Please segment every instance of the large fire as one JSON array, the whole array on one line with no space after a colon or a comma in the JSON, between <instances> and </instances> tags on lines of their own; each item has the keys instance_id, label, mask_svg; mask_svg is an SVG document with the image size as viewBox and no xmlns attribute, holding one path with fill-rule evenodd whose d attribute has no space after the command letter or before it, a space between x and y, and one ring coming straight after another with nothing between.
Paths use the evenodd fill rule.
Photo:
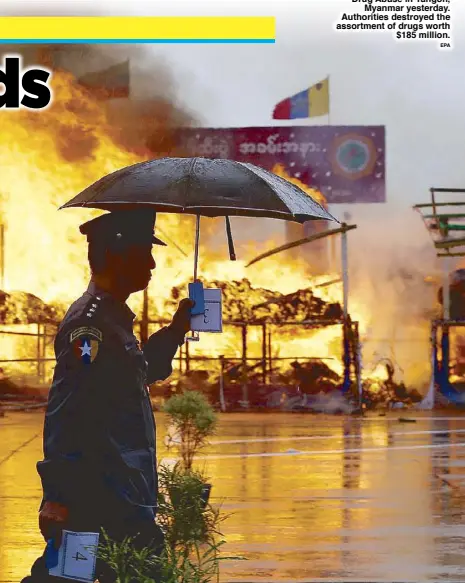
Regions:
<instances>
[{"instance_id":1,"label":"large fire","mask_svg":"<svg viewBox=\"0 0 465 583\"><path fill-rule=\"evenodd\" d=\"M99 213L87 210L71 209L57 212L58 207L95 180L121 167L153 157L153 153L131 151L118 139L105 106L93 100L66 72L56 72L53 77L54 105L47 110L39 113L23 111L2 114L0 153L2 161L1 202L1 218L5 228L5 291L27 291L50 303L66 307L84 291L89 277L85 239L78 232L78 225ZM231 262L228 258L225 236L221 245L208 244L218 225L224 231L223 221L202 218L202 230L199 273L204 280L240 281L246 278L256 287L288 293L340 278L337 272L316 278L309 275L305 261L276 256L246 268L247 262L262 250L253 242L241 247L239 261ZM157 271L149 290L151 318L163 315L165 300L169 299L172 287L185 283L192 274L194 230L192 218L173 215L163 215L156 221L164 236L177 244L156 251ZM273 356L325 358L337 372L341 372L341 329L336 326L309 332L297 327L273 335ZM203 334L199 343L191 345L191 356L202 354L212 356L225 355L241 357L241 341L237 329L230 328L221 335ZM369 318L362 298L351 297L350 306L351 318L360 322L360 333L364 333ZM261 356L261 330L252 328L248 332L248 357ZM340 302L342 297L341 283L320 287L317 292L325 301ZM1 343L4 359L20 353L20 340L15 341L13 350L11 337L2 337ZM129 300L131 308L140 315L143 300L140 295ZM310 195L324 202L320 194L312 189L306 189ZM263 250L280 243L269 238ZM276 168L277 173L284 174L284 169ZM296 178L292 180L305 188Z\"/></svg>"}]
</instances>

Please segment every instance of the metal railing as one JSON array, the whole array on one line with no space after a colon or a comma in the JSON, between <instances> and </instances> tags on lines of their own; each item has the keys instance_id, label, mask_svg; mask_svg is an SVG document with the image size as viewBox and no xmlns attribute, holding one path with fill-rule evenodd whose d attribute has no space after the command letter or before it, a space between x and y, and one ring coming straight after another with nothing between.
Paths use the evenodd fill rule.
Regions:
<instances>
[{"instance_id":1,"label":"metal railing","mask_svg":"<svg viewBox=\"0 0 465 583\"><path fill-rule=\"evenodd\" d=\"M279 336L279 331L287 327L298 327L306 329L310 332L318 328L342 325L342 320L314 320L296 322L292 321L275 324L237 322L225 321L224 327L232 326L239 328L238 349L239 354L214 356L192 354L188 341L183 345L174 359L175 367L181 374L188 373L200 363L218 363L211 368L221 368L221 361L238 362L242 364L245 371L248 367L247 363L262 364L262 381L266 382L269 376L277 367L278 363L289 361L332 360L328 357L320 357L312 355L286 356L279 356L272 353L272 346L273 338ZM0 365L23 364L35 365L35 375L40 383L50 382L51 374L46 373L53 371L55 360L52 352L48 349L52 348L57 326L50 324L36 324L36 332L11 330L14 325L9 325L7 330L0 326L0 336L22 337L36 340L35 345L32 341L29 350L22 352L30 352L24 356L13 358L0 358ZM262 328L261 356L253 356L249 354L248 330L251 326ZM168 321L162 319L150 320L145 324L149 329L166 325ZM138 320L135 329L144 324Z\"/></svg>"},{"instance_id":2,"label":"metal railing","mask_svg":"<svg viewBox=\"0 0 465 583\"><path fill-rule=\"evenodd\" d=\"M317 328L343 324L338 320L309 320L304 322L286 322L279 325L271 325L259 323L233 322L225 321L224 326L233 326L241 330L241 334L238 340L238 347L240 354L218 356L196 355L191 354L188 341L184 344L174 359L175 367L182 374L187 373L199 363L218 363L211 368L220 368L221 360L241 362L247 369L247 363L262 363L263 382L266 382L267 376L276 368L275 364L284 361L305 361L330 359L304 355L284 357L273 354L271 348L273 336L280 333L276 330L288 327L307 327L311 330ZM27 355L14 358L0 358L0 365L25 364L35 365L35 374L40 384L50 381L51 374L47 374L47 370L53 370L55 361L54 357L47 349L52 347L57 327L50 324L36 324L36 332L11 330L14 325L9 325L7 328L0 326L0 336L22 337L36 340L35 345L32 341ZM248 352L248 338L247 332L249 327L261 327L262 331L261 356L251 356ZM150 320L146 323L148 328L160 327L170 322L162 319ZM136 329L144 324L140 321L136 321ZM25 326L21 324L17 326Z\"/></svg>"},{"instance_id":3,"label":"metal railing","mask_svg":"<svg viewBox=\"0 0 465 583\"><path fill-rule=\"evenodd\" d=\"M5 365L21 363L25 364L28 363L35 364L35 374L39 384L45 383L48 379L46 373L46 363L54 363L56 358L47 356L47 348L52 345L56 334L56 326L49 324L43 324L39 323L31 326L36 326L36 332L18 331L7 329L3 329L0 325L0 337L3 336L23 337L32 339L36 338L35 346L26 351L31 353L31 356L35 351L35 356L20 358L0 358L0 366ZM9 329L14 325L8 325ZM19 326L24 326L24 324L19 324Z\"/></svg>"}]
</instances>

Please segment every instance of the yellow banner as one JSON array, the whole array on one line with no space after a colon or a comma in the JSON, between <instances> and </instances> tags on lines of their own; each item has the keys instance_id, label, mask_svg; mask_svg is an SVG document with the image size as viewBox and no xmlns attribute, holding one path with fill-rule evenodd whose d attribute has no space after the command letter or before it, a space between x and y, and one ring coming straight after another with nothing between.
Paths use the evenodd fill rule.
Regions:
<instances>
[{"instance_id":1,"label":"yellow banner","mask_svg":"<svg viewBox=\"0 0 465 583\"><path fill-rule=\"evenodd\" d=\"M93 17L24 17L8 16L0 18L0 42L32 43L36 42L59 43L229 43L275 43L275 17Z\"/></svg>"}]
</instances>

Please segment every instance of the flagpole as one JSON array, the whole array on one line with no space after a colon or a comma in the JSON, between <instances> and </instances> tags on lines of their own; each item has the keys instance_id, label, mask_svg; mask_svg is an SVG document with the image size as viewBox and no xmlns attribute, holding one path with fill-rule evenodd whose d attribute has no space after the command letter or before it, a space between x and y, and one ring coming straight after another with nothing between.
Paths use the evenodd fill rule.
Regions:
<instances>
[{"instance_id":1,"label":"flagpole","mask_svg":"<svg viewBox=\"0 0 465 583\"><path fill-rule=\"evenodd\" d=\"M336 270L336 240L332 237L328 237L328 247L329 247L328 251L329 257L330 269L335 272ZM331 126L331 88L330 75L327 76L328 90L328 117L327 115L328 126Z\"/></svg>"},{"instance_id":2,"label":"flagpole","mask_svg":"<svg viewBox=\"0 0 465 583\"><path fill-rule=\"evenodd\" d=\"M328 126L332 125L331 124L331 91L330 76L329 74L327 78L328 86Z\"/></svg>"}]
</instances>

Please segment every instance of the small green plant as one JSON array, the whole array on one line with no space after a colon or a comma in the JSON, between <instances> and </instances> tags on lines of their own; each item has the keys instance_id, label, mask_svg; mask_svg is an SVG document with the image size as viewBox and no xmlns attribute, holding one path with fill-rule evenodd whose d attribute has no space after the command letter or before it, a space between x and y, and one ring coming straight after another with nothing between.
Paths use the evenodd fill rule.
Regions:
<instances>
[{"instance_id":1,"label":"small green plant","mask_svg":"<svg viewBox=\"0 0 465 583\"><path fill-rule=\"evenodd\" d=\"M121 543L115 543L108 540L99 549L98 556L114 569L116 576L115 583L210 583L214 580L219 581L219 563L224 560L241 560L241 557L235 557L219 556L220 549L224 541L214 545L202 545L196 544L190 556L184 554L170 548L166 547L160 557L153 556L148 549L137 551L133 545L133 539L128 537ZM156 580L152 577L155 570L158 574Z\"/></svg>"},{"instance_id":2,"label":"small green plant","mask_svg":"<svg viewBox=\"0 0 465 583\"><path fill-rule=\"evenodd\" d=\"M175 395L166 402L163 408L179 438L180 461L172 468L160 463L158 467L159 486L157 520L165 535L164 549L160 557L154 556L150 549L136 550L132 544L132 539L128 538L122 543L111 541L105 536L98 555L117 573L116 583L155 583L149 573L157 572L162 583L209 583L214 580L219 580L220 561L242 558L220 555L220 549L226 543L219 528L226 517L216 508L209 504L205 489L208 485L205 475L193 469L194 457L201 448L205 446L216 428L217 416L206 398L200 392L186 391L179 395Z\"/></svg>"},{"instance_id":3,"label":"small green plant","mask_svg":"<svg viewBox=\"0 0 465 583\"><path fill-rule=\"evenodd\" d=\"M185 469L181 462L172 467L159 466L159 490L157 519L165 534L165 552L161 561L162 581L173 583L206 583L219 576L220 561L226 558L219 555L219 550L225 543L219 526L227 517L203 499L202 494L206 479L200 472Z\"/></svg>"},{"instance_id":4,"label":"small green plant","mask_svg":"<svg viewBox=\"0 0 465 583\"><path fill-rule=\"evenodd\" d=\"M223 556L219 557L220 548L225 542L223 541L215 545L201 546L197 544L191 556L181 555L175 551L168 550L160 561L162 563L161 574L161 581L164 583L209 583L214 580L219 581L219 566L221 561L228 560L237 560L241 558L237 557L229 557Z\"/></svg>"},{"instance_id":5,"label":"small green plant","mask_svg":"<svg viewBox=\"0 0 465 583\"><path fill-rule=\"evenodd\" d=\"M191 552L194 543L207 544L213 544L217 536L221 536L218 526L225 518L221 515L219 509L213 507L202 498L202 494L206 479L200 472L186 469L179 463L172 467L168 467L161 464L159 468L159 487L157 519L165 534L166 544L172 549L184 549L187 555Z\"/></svg>"},{"instance_id":6,"label":"small green plant","mask_svg":"<svg viewBox=\"0 0 465 583\"><path fill-rule=\"evenodd\" d=\"M101 539L97 554L98 558L102 559L115 573L117 577L115 583L149 583L154 583L152 576L154 569L159 568L159 557L154 556L152 550L148 548L137 550L133 544L134 538L130 537L125 538L122 542L116 542L109 538L104 530L101 535Z\"/></svg>"},{"instance_id":7,"label":"small green plant","mask_svg":"<svg viewBox=\"0 0 465 583\"><path fill-rule=\"evenodd\" d=\"M117 575L116 583L155 583L150 574L156 571L163 583L208 583L219 578L220 561L231 559L237 560L241 557L220 556L220 551L225 542L219 526L227 518L217 509L204 501L202 493L206 478L201 473L186 469L179 463L172 467L158 465L159 487L157 519L165 535L164 552L157 558L148 548L138 552L132 544L132 539L128 538L122 543L116 543L104 535L99 557L105 560Z\"/></svg>"},{"instance_id":8,"label":"small green plant","mask_svg":"<svg viewBox=\"0 0 465 583\"><path fill-rule=\"evenodd\" d=\"M207 443L209 437L215 433L218 418L214 410L206 398L201 393L194 391L185 391L181 394L172 396L164 405L163 410L168 416L172 426L179 437L179 443L178 447L183 466L187 470L191 470L195 456Z\"/></svg>"}]
</instances>

